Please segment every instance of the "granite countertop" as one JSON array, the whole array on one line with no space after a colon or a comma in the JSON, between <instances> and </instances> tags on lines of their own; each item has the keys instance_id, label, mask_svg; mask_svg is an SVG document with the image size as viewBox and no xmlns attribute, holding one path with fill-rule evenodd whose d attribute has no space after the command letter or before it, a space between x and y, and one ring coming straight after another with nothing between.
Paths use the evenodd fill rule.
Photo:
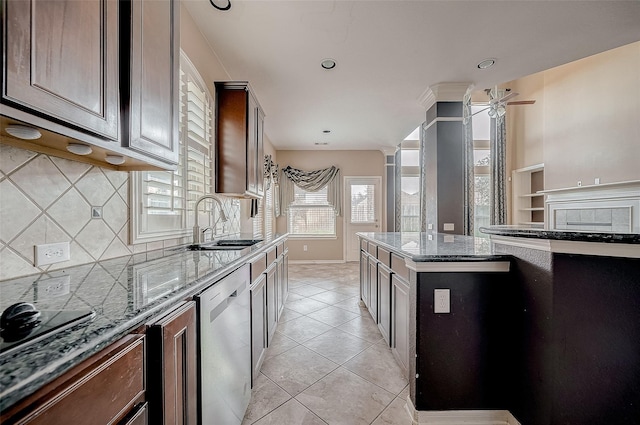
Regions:
<instances>
[{"instance_id":1,"label":"granite countertop","mask_svg":"<svg viewBox=\"0 0 640 425\"><path fill-rule=\"evenodd\" d=\"M634 244L640 244L640 234L624 233L610 233L590 231L556 230L546 230L539 227L532 226L510 225L499 225L494 226L484 227L479 228L481 232L492 235L532 238L553 240L572 241L613 243Z\"/></svg>"},{"instance_id":2,"label":"granite countertop","mask_svg":"<svg viewBox=\"0 0 640 425\"><path fill-rule=\"evenodd\" d=\"M5 409L130 332L168 311L182 300L190 298L265 250L281 241L287 235L276 235L270 239L241 250L187 251L180 247L138 254L0 282L0 306L2 310L14 303L22 301L33 303L38 310L92 310L97 314L94 319L62 332L55 333L41 341L0 354L0 411Z\"/></svg>"},{"instance_id":3,"label":"granite countertop","mask_svg":"<svg viewBox=\"0 0 640 425\"><path fill-rule=\"evenodd\" d=\"M493 254L489 239L470 236L437 233L399 232L387 233L358 233L359 236L400 254L416 262L454 262L477 261L495 261L508 259L508 256Z\"/></svg>"}]
</instances>

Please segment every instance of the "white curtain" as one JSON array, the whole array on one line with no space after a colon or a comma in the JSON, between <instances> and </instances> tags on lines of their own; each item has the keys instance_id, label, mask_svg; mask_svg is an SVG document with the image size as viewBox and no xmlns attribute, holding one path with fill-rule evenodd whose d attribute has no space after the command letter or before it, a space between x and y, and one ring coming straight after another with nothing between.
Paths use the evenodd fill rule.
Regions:
<instances>
[{"instance_id":1,"label":"white curtain","mask_svg":"<svg viewBox=\"0 0 640 425\"><path fill-rule=\"evenodd\" d=\"M281 170L280 187L280 205L281 213L286 213L294 199L294 185L295 185L306 191L314 192L327 187L327 200L330 205L334 207L337 216L342 216L342 185L340 171L335 165L325 169L310 171L304 171L287 166Z\"/></svg>"},{"instance_id":2,"label":"white curtain","mask_svg":"<svg viewBox=\"0 0 640 425\"><path fill-rule=\"evenodd\" d=\"M474 144L472 128L471 93L471 88L469 88L466 93L463 99L463 121L464 143L464 174L464 203L463 222L465 235L474 235L474 207L475 203L474 148Z\"/></svg>"},{"instance_id":3,"label":"white curtain","mask_svg":"<svg viewBox=\"0 0 640 425\"><path fill-rule=\"evenodd\" d=\"M491 119L491 132L490 149L491 153L490 160L491 186L491 194L490 203L491 219L490 223L493 225L499 225L506 224L506 182L505 178L506 156L506 134L505 115Z\"/></svg>"}]
</instances>

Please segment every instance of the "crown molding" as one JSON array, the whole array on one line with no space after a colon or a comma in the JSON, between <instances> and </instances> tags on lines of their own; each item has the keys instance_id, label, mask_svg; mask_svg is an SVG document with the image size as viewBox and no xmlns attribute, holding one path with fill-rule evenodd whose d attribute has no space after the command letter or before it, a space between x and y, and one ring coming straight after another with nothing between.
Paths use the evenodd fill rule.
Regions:
<instances>
[{"instance_id":1,"label":"crown molding","mask_svg":"<svg viewBox=\"0 0 640 425\"><path fill-rule=\"evenodd\" d=\"M474 86L472 83L466 82L464 83L441 83L430 86L418 97L418 102L427 110L437 102L454 101L462 101L465 94L469 88Z\"/></svg>"}]
</instances>

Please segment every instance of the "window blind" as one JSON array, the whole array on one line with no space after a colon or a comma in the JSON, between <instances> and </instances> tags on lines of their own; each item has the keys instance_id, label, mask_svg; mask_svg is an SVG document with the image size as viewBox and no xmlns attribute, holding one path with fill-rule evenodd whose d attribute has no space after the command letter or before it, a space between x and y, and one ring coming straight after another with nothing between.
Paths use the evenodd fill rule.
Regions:
<instances>
[{"instance_id":1,"label":"window blind","mask_svg":"<svg viewBox=\"0 0 640 425\"><path fill-rule=\"evenodd\" d=\"M180 110L179 125L179 138L180 148L179 163L176 171L148 171L140 172L138 189L141 194L139 217L140 225L139 234L183 234L192 224L194 202L201 196L212 191L212 153L211 149L213 112L213 101L196 69L186 56L181 52L179 91Z\"/></svg>"},{"instance_id":2,"label":"window blind","mask_svg":"<svg viewBox=\"0 0 640 425\"><path fill-rule=\"evenodd\" d=\"M307 236L335 236L336 232L336 214L335 209L331 206L327 200L327 187L315 192L309 192L296 186L294 188L294 200L289 208L288 217L288 227L290 235Z\"/></svg>"},{"instance_id":3,"label":"window blind","mask_svg":"<svg viewBox=\"0 0 640 425\"><path fill-rule=\"evenodd\" d=\"M268 190L265 191L264 221L264 234L267 239L272 237L274 233L273 231L274 209L274 196L273 194L275 186L274 184L271 184Z\"/></svg>"}]
</instances>

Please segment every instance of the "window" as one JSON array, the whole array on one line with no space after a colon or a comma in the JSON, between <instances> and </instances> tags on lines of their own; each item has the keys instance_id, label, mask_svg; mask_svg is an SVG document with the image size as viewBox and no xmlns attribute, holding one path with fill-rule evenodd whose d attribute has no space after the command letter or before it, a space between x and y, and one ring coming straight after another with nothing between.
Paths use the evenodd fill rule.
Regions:
<instances>
[{"instance_id":1,"label":"window","mask_svg":"<svg viewBox=\"0 0 640 425\"><path fill-rule=\"evenodd\" d=\"M472 122L473 127L474 149L474 235L477 237L487 237L487 235L479 231L480 227L485 227L490 225L490 203L491 189L490 166L490 118L486 112L475 115ZM487 105L472 105L472 113L485 109Z\"/></svg>"},{"instance_id":2,"label":"window","mask_svg":"<svg viewBox=\"0 0 640 425\"><path fill-rule=\"evenodd\" d=\"M274 202L274 198L275 184L272 182L268 190L265 191L264 224L264 236L268 239L272 237L274 233Z\"/></svg>"},{"instance_id":3,"label":"window","mask_svg":"<svg viewBox=\"0 0 640 425\"><path fill-rule=\"evenodd\" d=\"M193 206L198 197L212 192L212 168L213 162L212 143L213 100L198 72L186 56L181 52L180 71L180 108L179 131L180 155L177 171L145 171L132 173L132 182L136 201L132 203L133 225L133 242L160 240L170 237L178 237L190 234L193 218Z\"/></svg>"},{"instance_id":4,"label":"window","mask_svg":"<svg viewBox=\"0 0 640 425\"><path fill-rule=\"evenodd\" d=\"M327 187L315 192L308 192L294 185L294 200L289 208L288 217L288 228L291 236L324 237L332 237L336 235L336 213L334 208L327 202Z\"/></svg>"},{"instance_id":5,"label":"window","mask_svg":"<svg viewBox=\"0 0 640 425\"><path fill-rule=\"evenodd\" d=\"M420 199L419 186L420 188L419 176L401 176L401 232L420 232Z\"/></svg>"},{"instance_id":6,"label":"window","mask_svg":"<svg viewBox=\"0 0 640 425\"><path fill-rule=\"evenodd\" d=\"M360 224L370 224L375 223L375 186L367 184L351 184L351 212L350 217L351 223Z\"/></svg>"},{"instance_id":7,"label":"window","mask_svg":"<svg viewBox=\"0 0 640 425\"><path fill-rule=\"evenodd\" d=\"M401 145L401 164L400 193L400 232L417 232L421 231L420 216L420 144L419 140L411 140L405 139ZM413 134L419 134L421 126Z\"/></svg>"}]
</instances>

